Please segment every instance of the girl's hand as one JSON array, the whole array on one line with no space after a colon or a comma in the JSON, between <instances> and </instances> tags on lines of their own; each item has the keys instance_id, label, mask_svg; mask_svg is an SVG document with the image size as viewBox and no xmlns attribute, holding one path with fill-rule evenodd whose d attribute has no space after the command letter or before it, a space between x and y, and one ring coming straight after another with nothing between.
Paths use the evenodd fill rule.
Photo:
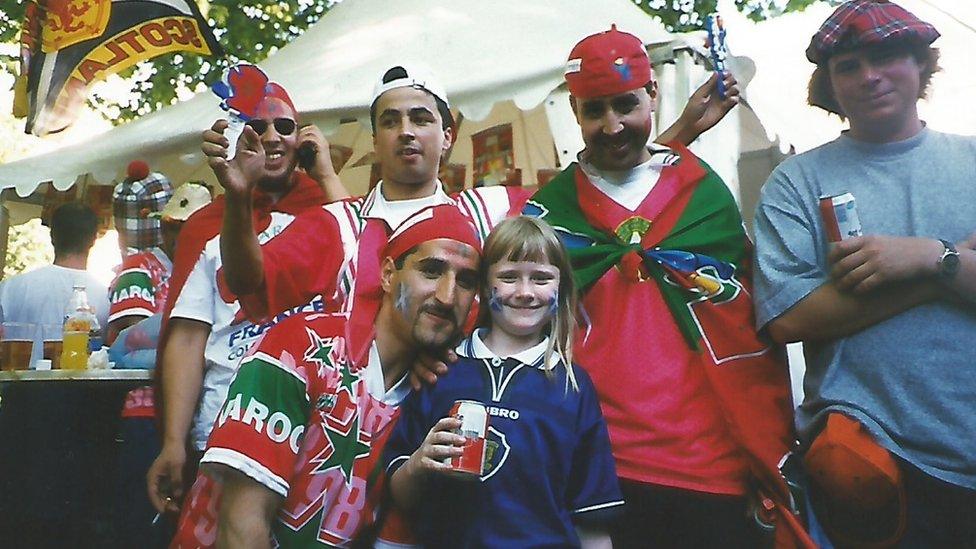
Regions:
<instances>
[{"instance_id":1,"label":"girl's hand","mask_svg":"<svg viewBox=\"0 0 976 549\"><path fill-rule=\"evenodd\" d=\"M465 438L453 431L461 428L461 421L454 417L445 417L438 421L428 433L420 447L410 457L404 467L409 468L411 474L425 474L431 471L442 472L448 472L452 470L450 465L444 463L448 458L461 455Z\"/></svg>"}]
</instances>

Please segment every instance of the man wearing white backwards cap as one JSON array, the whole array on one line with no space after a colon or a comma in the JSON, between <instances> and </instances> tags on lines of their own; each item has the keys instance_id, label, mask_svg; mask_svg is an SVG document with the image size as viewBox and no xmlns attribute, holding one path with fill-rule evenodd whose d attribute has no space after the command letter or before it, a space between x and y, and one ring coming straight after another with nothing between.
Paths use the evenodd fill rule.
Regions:
<instances>
[{"instance_id":1,"label":"man wearing white backwards cap","mask_svg":"<svg viewBox=\"0 0 976 549\"><path fill-rule=\"evenodd\" d=\"M444 89L424 68L406 65L395 65L384 73L374 88L370 110L374 148L380 164L381 180L365 197L352 201L335 203L304 213L279 237L266 246L258 248L246 211L226 209L221 243L227 287L240 296L249 318L259 320L307 301L310 297L322 294L329 310L355 310L362 316L351 321L359 327L370 323L368 308L352 307L352 302L373 299L378 293L379 253L389 234L407 217L427 205L454 204L473 221L483 239L497 222L520 211L528 195L524 188L499 186L468 189L452 197L445 193L437 177L441 156L450 148L455 136L454 121ZM707 95L699 89L698 98L683 118L682 127L671 127L665 134L691 141L703 130L700 123L710 117L713 125L730 107L701 99ZM247 193L256 180L248 167L241 166L241 177L223 183L228 193ZM445 371L442 364L435 369Z\"/></svg>"}]
</instances>

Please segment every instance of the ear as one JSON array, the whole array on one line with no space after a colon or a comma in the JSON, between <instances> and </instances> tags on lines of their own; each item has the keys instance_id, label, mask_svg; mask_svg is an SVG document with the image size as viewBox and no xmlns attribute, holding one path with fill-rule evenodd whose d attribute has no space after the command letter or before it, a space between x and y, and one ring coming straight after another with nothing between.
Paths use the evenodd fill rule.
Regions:
<instances>
[{"instance_id":1,"label":"ear","mask_svg":"<svg viewBox=\"0 0 976 549\"><path fill-rule=\"evenodd\" d=\"M392 294L394 286L397 270L395 265L393 259L389 257L385 257L382 262L381 269L381 287L385 294Z\"/></svg>"},{"instance_id":2,"label":"ear","mask_svg":"<svg viewBox=\"0 0 976 549\"><path fill-rule=\"evenodd\" d=\"M581 122L580 117L577 109L578 103L576 98L572 95L570 95L569 98L570 105L575 118L578 124L582 123Z\"/></svg>"},{"instance_id":3,"label":"ear","mask_svg":"<svg viewBox=\"0 0 976 549\"><path fill-rule=\"evenodd\" d=\"M651 110L656 111L657 107L659 94L658 93L658 86L657 81L652 78L647 89L646 90L650 98L651 104Z\"/></svg>"},{"instance_id":4,"label":"ear","mask_svg":"<svg viewBox=\"0 0 976 549\"><path fill-rule=\"evenodd\" d=\"M446 152L452 147L454 140L454 126L449 126L443 129L444 137L444 141L442 145L442 152Z\"/></svg>"}]
</instances>

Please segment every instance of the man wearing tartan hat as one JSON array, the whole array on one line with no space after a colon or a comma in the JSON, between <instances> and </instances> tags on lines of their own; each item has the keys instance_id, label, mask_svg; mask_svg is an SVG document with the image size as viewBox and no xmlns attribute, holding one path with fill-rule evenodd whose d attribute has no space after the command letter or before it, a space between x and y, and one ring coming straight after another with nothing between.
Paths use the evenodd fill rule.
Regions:
<instances>
[{"instance_id":1,"label":"man wearing tartan hat","mask_svg":"<svg viewBox=\"0 0 976 549\"><path fill-rule=\"evenodd\" d=\"M524 213L541 217L554 227L568 249L578 287L582 289L582 314L587 324L574 355L594 382L608 426L625 504L623 521L611 531L614 547L757 547L765 542L757 523L773 528L779 546L792 546L807 540L789 508L790 494L777 468L793 443L789 379L782 351L759 340L754 329L748 270L751 249L733 196L716 173L678 142L648 146L658 89L642 42L636 37L613 28L581 40L570 53L565 77L586 148L575 162L529 200ZM763 502L761 514L748 504L750 499ZM732 93L724 102L734 104Z\"/></svg>"},{"instance_id":2,"label":"man wearing tartan hat","mask_svg":"<svg viewBox=\"0 0 976 549\"><path fill-rule=\"evenodd\" d=\"M976 138L945 134L926 127L916 108L938 66L938 51L930 45L940 36L934 27L894 3L882 0L854 0L840 5L815 34L805 54L816 67L810 82L809 103L848 120L850 127L835 140L783 162L767 180L755 214L757 325L780 342L803 341L806 359L805 399L796 413L816 512L834 543L857 546L970 546L976 538L976 439L976 415L972 410L976 379L966 367L975 359L970 337L976 332L976 258L973 235L976 221L976 159ZM839 240L821 215L820 198L852 194L860 229Z\"/></svg>"},{"instance_id":3,"label":"man wearing tartan hat","mask_svg":"<svg viewBox=\"0 0 976 549\"><path fill-rule=\"evenodd\" d=\"M173 186L163 174L151 172L147 162L140 160L133 160L127 167L126 178L113 189L113 214L115 225L119 238L119 245L124 257L136 252L147 251L162 245L163 239L160 220L150 214L159 213L173 195Z\"/></svg>"}]
</instances>

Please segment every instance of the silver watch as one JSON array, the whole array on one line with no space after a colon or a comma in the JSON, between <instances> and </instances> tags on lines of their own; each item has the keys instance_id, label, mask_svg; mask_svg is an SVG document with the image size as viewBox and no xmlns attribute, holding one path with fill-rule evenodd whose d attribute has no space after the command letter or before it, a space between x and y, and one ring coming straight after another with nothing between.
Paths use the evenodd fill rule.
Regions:
<instances>
[{"instance_id":1,"label":"silver watch","mask_svg":"<svg viewBox=\"0 0 976 549\"><path fill-rule=\"evenodd\" d=\"M944 249L942 254L938 261L939 275L943 280L950 280L954 278L960 267L960 255L953 243L943 239L939 240L943 244Z\"/></svg>"}]
</instances>

